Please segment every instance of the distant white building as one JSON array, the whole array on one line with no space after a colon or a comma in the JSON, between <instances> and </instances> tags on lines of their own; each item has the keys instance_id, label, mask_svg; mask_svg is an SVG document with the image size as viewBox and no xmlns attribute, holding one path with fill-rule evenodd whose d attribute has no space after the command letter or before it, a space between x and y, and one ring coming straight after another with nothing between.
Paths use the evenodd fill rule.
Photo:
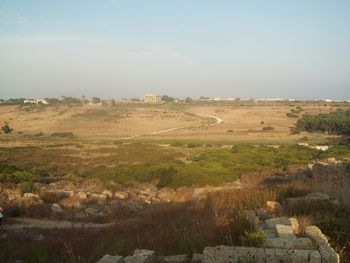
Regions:
<instances>
[{"instance_id":1,"label":"distant white building","mask_svg":"<svg viewBox=\"0 0 350 263\"><path fill-rule=\"evenodd\" d=\"M24 100L24 104L46 104L44 105L50 104L44 99L27 99L29 100Z\"/></svg>"},{"instance_id":2,"label":"distant white building","mask_svg":"<svg viewBox=\"0 0 350 263\"><path fill-rule=\"evenodd\" d=\"M161 97L160 95L150 94L145 94L144 97L144 102L150 103L154 103L161 102Z\"/></svg>"}]
</instances>

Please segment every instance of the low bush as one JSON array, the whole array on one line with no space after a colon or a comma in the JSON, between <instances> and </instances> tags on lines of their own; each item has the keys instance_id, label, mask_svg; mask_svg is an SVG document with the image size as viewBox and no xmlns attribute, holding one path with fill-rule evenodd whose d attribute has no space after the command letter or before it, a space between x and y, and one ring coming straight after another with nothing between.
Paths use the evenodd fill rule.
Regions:
<instances>
[{"instance_id":1,"label":"low bush","mask_svg":"<svg viewBox=\"0 0 350 263\"><path fill-rule=\"evenodd\" d=\"M258 230L251 230L249 231L245 231L243 236L241 238L241 244L242 246L251 247L262 247L264 237L262 231Z\"/></svg>"}]
</instances>

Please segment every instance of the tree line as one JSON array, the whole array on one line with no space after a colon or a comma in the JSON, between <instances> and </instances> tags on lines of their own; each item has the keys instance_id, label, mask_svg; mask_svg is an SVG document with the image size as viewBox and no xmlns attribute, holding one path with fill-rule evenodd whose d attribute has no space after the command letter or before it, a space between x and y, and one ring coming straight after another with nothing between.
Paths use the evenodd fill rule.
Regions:
<instances>
[{"instance_id":1,"label":"tree line","mask_svg":"<svg viewBox=\"0 0 350 263\"><path fill-rule=\"evenodd\" d=\"M322 132L326 132L334 134L350 135L350 109L344 110L338 109L337 111L326 114L311 115L305 114L297 121L296 126L296 131L302 131L315 132L317 131Z\"/></svg>"}]
</instances>

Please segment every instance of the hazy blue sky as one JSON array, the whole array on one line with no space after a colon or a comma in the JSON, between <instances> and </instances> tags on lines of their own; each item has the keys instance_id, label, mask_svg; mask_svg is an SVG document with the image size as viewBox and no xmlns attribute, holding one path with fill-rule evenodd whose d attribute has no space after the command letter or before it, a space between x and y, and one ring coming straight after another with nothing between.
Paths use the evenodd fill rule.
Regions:
<instances>
[{"instance_id":1,"label":"hazy blue sky","mask_svg":"<svg viewBox=\"0 0 350 263\"><path fill-rule=\"evenodd\" d=\"M42 97L66 95L76 96L125 97L140 97L147 92L183 97L189 96L254 97L317 98L350 99L350 0L153 0L0 0L0 97Z\"/></svg>"}]
</instances>

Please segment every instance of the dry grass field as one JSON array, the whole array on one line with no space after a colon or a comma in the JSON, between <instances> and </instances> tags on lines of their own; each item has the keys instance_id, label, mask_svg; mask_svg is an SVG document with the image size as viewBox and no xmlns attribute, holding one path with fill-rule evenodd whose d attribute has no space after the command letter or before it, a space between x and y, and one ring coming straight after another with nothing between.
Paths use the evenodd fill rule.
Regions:
<instances>
[{"instance_id":1,"label":"dry grass field","mask_svg":"<svg viewBox=\"0 0 350 263\"><path fill-rule=\"evenodd\" d=\"M49 135L53 133L72 133L80 139L84 140L105 141L132 138L151 140L182 140L234 142L275 143L295 143L306 135L300 134L291 134L290 130L294 125L297 119L285 115L298 107L302 109L297 116L307 113L312 114L327 113L339 108L349 107L345 104L336 105L317 103L292 104L284 103L250 103L242 104L235 103L229 104L212 103L202 104L173 104L169 105L165 104L120 104L115 107L90 105L72 107L66 106L30 107L0 106L0 121L8 121L15 130L15 134L22 138L39 134ZM326 136L322 134L312 134L311 141L322 142ZM222 119L221 123L214 124L217 120L213 116Z\"/></svg>"}]
</instances>

